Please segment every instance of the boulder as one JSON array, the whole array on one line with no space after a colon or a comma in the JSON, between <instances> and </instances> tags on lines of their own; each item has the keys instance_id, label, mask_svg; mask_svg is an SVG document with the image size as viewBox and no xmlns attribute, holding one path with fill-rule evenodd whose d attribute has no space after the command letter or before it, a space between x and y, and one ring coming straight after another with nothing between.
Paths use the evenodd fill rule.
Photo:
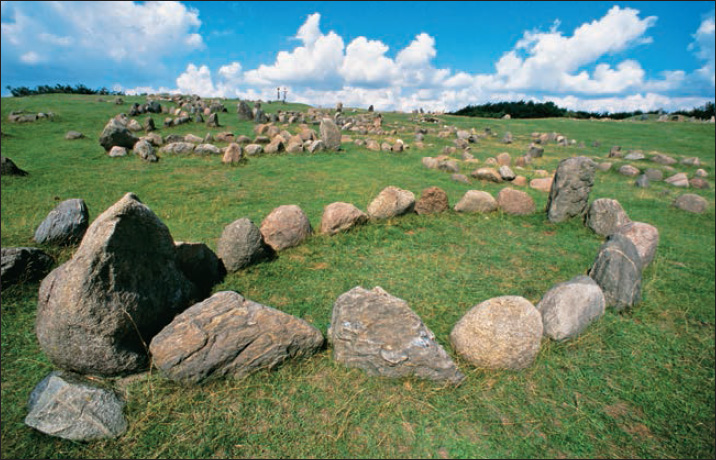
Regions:
<instances>
[{"instance_id":1,"label":"boulder","mask_svg":"<svg viewBox=\"0 0 716 460\"><path fill-rule=\"evenodd\" d=\"M450 334L450 342L457 353L464 359L478 368L520 370L531 365L539 352L543 333L543 326L541 314L528 300L518 296L502 296L487 300L471 308L456 324Z\"/></svg>"},{"instance_id":2,"label":"boulder","mask_svg":"<svg viewBox=\"0 0 716 460\"><path fill-rule=\"evenodd\" d=\"M641 283L643 263L636 247L629 238L619 233L613 233L607 237L606 242L601 246L596 259L588 274L601 288L604 294L607 307L611 307L618 311L631 307L641 301Z\"/></svg>"},{"instance_id":3,"label":"boulder","mask_svg":"<svg viewBox=\"0 0 716 460\"><path fill-rule=\"evenodd\" d=\"M109 152L111 148L115 146L124 147L131 150L138 140L122 122L115 118L112 118L104 127L99 139L99 143L105 150Z\"/></svg>"},{"instance_id":4,"label":"boulder","mask_svg":"<svg viewBox=\"0 0 716 460\"><path fill-rule=\"evenodd\" d=\"M204 299L210 295L212 288L223 280L226 274L226 270L223 263L211 249L206 244L202 243L176 242L177 262L177 266L184 276L196 286L198 298Z\"/></svg>"},{"instance_id":5,"label":"boulder","mask_svg":"<svg viewBox=\"0 0 716 460\"><path fill-rule=\"evenodd\" d=\"M17 166L11 159L0 155L0 176L14 175L17 176L25 176L29 174Z\"/></svg>"},{"instance_id":6,"label":"boulder","mask_svg":"<svg viewBox=\"0 0 716 460\"><path fill-rule=\"evenodd\" d=\"M701 162L699 158L697 157L688 157L690 158L685 158L680 161L681 164L689 166L700 166Z\"/></svg>"},{"instance_id":7,"label":"boulder","mask_svg":"<svg viewBox=\"0 0 716 460\"><path fill-rule=\"evenodd\" d=\"M235 292L221 291L202 302L192 306L174 318L172 322L153 338L149 346L154 365L170 379L186 384L199 384L205 381L223 377L242 378L256 371L275 368L288 359L311 356L323 346L324 338L320 331L305 321L283 312L247 299Z\"/></svg>"},{"instance_id":8,"label":"boulder","mask_svg":"<svg viewBox=\"0 0 716 460\"><path fill-rule=\"evenodd\" d=\"M690 179L689 180L689 185L691 188L700 189L710 189L711 187L710 183L705 179L701 177L694 177Z\"/></svg>"},{"instance_id":9,"label":"boulder","mask_svg":"<svg viewBox=\"0 0 716 460\"><path fill-rule=\"evenodd\" d=\"M168 229L153 212L133 194L129 193L103 213L89 226L79 247L70 260L51 272L42 282L39 292L35 329L40 346L53 364L62 369L88 374L111 376L131 373L145 369L149 362L145 344L178 313L191 304L197 289L177 267L175 244Z\"/></svg>"},{"instance_id":10,"label":"boulder","mask_svg":"<svg viewBox=\"0 0 716 460\"><path fill-rule=\"evenodd\" d=\"M613 233L621 227L632 221L617 200L606 198L600 198L592 202L585 216L585 225L599 235L607 236Z\"/></svg>"},{"instance_id":11,"label":"boulder","mask_svg":"<svg viewBox=\"0 0 716 460\"><path fill-rule=\"evenodd\" d=\"M704 212L708 209L708 201L704 198L698 195L694 194L684 194L676 198L671 205L677 208L688 212L700 214Z\"/></svg>"},{"instance_id":12,"label":"boulder","mask_svg":"<svg viewBox=\"0 0 716 460\"><path fill-rule=\"evenodd\" d=\"M312 233L312 229L309 219L300 207L296 205L283 205L274 209L261 223L260 230L265 242L276 251L278 251L299 245L302 242Z\"/></svg>"},{"instance_id":13,"label":"boulder","mask_svg":"<svg viewBox=\"0 0 716 460\"><path fill-rule=\"evenodd\" d=\"M445 191L438 187L430 187L423 190L420 199L416 202L414 210L418 214L431 214L443 212L449 209L449 203L447 195Z\"/></svg>"},{"instance_id":14,"label":"boulder","mask_svg":"<svg viewBox=\"0 0 716 460\"><path fill-rule=\"evenodd\" d=\"M516 176L515 174L509 166L505 165L499 167L498 172L502 180L507 181L513 181Z\"/></svg>"},{"instance_id":15,"label":"boulder","mask_svg":"<svg viewBox=\"0 0 716 460\"><path fill-rule=\"evenodd\" d=\"M408 213L413 212L415 204L415 197L413 193L407 190L403 190L393 186L388 186L381 191L368 206L367 211L368 215L374 219L385 219L394 217Z\"/></svg>"},{"instance_id":16,"label":"boulder","mask_svg":"<svg viewBox=\"0 0 716 460\"><path fill-rule=\"evenodd\" d=\"M547 204L547 216L550 222L556 223L578 216L583 216L587 208L589 196L594 180L596 165L593 160L583 156L564 159L560 162L555 173Z\"/></svg>"},{"instance_id":17,"label":"boulder","mask_svg":"<svg viewBox=\"0 0 716 460\"><path fill-rule=\"evenodd\" d=\"M513 215L524 215L533 213L535 210L535 203L531 196L525 192L506 187L499 192L497 198L497 205L505 213Z\"/></svg>"},{"instance_id":18,"label":"boulder","mask_svg":"<svg viewBox=\"0 0 716 460\"><path fill-rule=\"evenodd\" d=\"M651 157L651 161L653 161L663 165L671 165L677 163L677 160L667 155L659 153L657 153Z\"/></svg>"},{"instance_id":19,"label":"boulder","mask_svg":"<svg viewBox=\"0 0 716 460\"><path fill-rule=\"evenodd\" d=\"M273 255L273 250L265 242L258 227L249 218L242 218L233 222L225 227L217 244L217 255L222 260L225 267L229 272L234 272L249 265L268 258Z\"/></svg>"},{"instance_id":20,"label":"boulder","mask_svg":"<svg viewBox=\"0 0 716 460\"><path fill-rule=\"evenodd\" d=\"M24 421L26 425L48 435L75 441L91 441L103 439L117 438L126 432L128 425L123 413L125 404L114 391L100 387L91 381L78 375L66 372L54 371L39 383L31 393L28 403L28 413Z\"/></svg>"},{"instance_id":21,"label":"boulder","mask_svg":"<svg viewBox=\"0 0 716 460\"><path fill-rule=\"evenodd\" d=\"M498 171L493 168L485 167L483 168L479 168L470 173L472 177L477 179L482 180L498 183L502 182L502 178Z\"/></svg>"},{"instance_id":22,"label":"boulder","mask_svg":"<svg viewBox=\"0 0 716 460\"><path fill-rule=\"evenodd\" d=\"M53 209L37 228L34 235L34 240L40 244L63 245L72 245L80 242L89 224L89 214L84 200L80 199L70 199L62 202Z\"/></svg>"},{"instance_id":23,"label":"boulder","mask_svg":"<svg viewBox=\"0 0 716 460\"><path fill-rule=\"evenodd\" d=\"M498 207L497 201L488 192L475 190L468 190L454 207L455 212L460 212L475 213L473 212L486 213L496 211Z\"/></svg>"},{"instance_id":24,"label":"boulder","mask_svg":"<svg viewBox=\"0 0 716 460\"><path fill-rule=\"evenodd\" d=\"M237 115L239 121L251 121L253 118L253 114L251 109L248 104L244 101L240 101L237 107Z\"/></svg>"},{"instance_id":25,"label":"boulder","mask_svg":"<svg viewBox=\"0 0 716 460\"><path fill-rule=\"evenodd\" d=\"M222 150L215 146L211 144L199 144L194 148L194 153L200 155L222 155Z\"/></svg>"},{"instance_id":26,"label":"boulder","mask_svg":"<svg viewBox=\"0 0 716 460\"><path fill-rule=\"evenodd\" d=\"M631 165L627 164L628 165L622 165L618 170L619 173L625 176L630 177L634 177L638 176L641 172L639 169Z\"/></svg>"},{"instance_id":27,"label":"boulder","mask_svg":"<svg viewBox=\"0 0 716 460\"><path fill-rule=\"evenodd\" d=\"M233 164L241 162L243 159L243 149L239 144L235 143L230 143L224 150L222 161L225 164Z\"/></svg>"},{"instance_id":28,"label":"boulder","mask_svg":"<svg viewBox=\"0 0 716 460\"><path fill-rule=\"evenodd\" d=\"M1 251L0 280L3 289L11 285L23 282L34 282L42 279L49 273L54 262L53 258L39 248L25 247L2 247Z\"/></svg>"},{"instance_id":29,"label":"boulder","mask_svg":"<svg viewBox=\"0 0 716 460\"><path fill-rule=\"evenodd\" d=\"M159 158L157 157L155 148L148 140L142 139L135 144L134 148L134 152L142 159L146 161L153 162L157 162Z\"/></svg>"},{"instance_id":30,"label":"boulder","mask_svg":"<svg viewBox=\"0 0 716 460\"><path fill-rule=\"evenodd\" d=\"M321 221L320 232L328 235L332 235L364 223L368 220L368 216L352 204L343 202L335 202L324 207L323 215Z\"/></svg>"},{"instance_id":31,"label":"boulder","mask_svg":"<svg viewBox=\"0 0 716 460\"><path fill-rule=\"evenodd\" d=\"M195 148L194 144L187 142L173 142L165 145L159 149L159 153L166 154L175 154L180 155L193 153Z\"/></svg>"},{"instance_id":32,"label":"boulder","mask_svg":"<svg viewBox=\"0 0 716 460\"><path fill-rule=\"evenodd\" d=\"M328 118L322 118L320 125L320 138L325 145L326 149L331 150L338 150L341 145L341 134L340 130L332 120Z\"/></svg>"},{"instance_id":33,"label":"boulder","mask_svg":"<svg viewBox=\"0 0 716 460\"><path fill-rule=\"evenodd\" d=\"M85 136L81 133L77 131L71 131L73 130L66 132L65 139L68 140L74 140L84 138Z\"/></svg>"},{"instance_id":34,"label":"boulder","mask_svg":"<svg viewBox=\"0 0 716 460\"><path fill-rule=\"evenodd\" d=\"M119 157L123 157L127 156L128 153L126 148L124 147L117 146L113 146L108 153L108 156L114 158Z\"/></svg>"},{"instance_id":35,"label":"boulder","mask_svg":"<svg viewBox=\"0 0 716 460\"><path fill-rule=\"evenodd\" d=\"M550 289L536 306L542 317L545 335L556 341L560 341L573 338L580 334L588 325L603 315L605 311L605 299L601 289L595 281L588 276L580 275L566 282L558 284Z\"/></svg>"},{"instance_id":36,"label":"boulder","mask_svg":"<svg viewBox=\"0 0 716 460\"><path fill-rule=\"evenodd\" d=\"M677 173L665 179L665 182L673 186L677 187L681 187L688 188L690 184L689 183L688 176L684 173Z\"/></svg>"},{"instance_id":37,"label":"boulder","mask_svg":"<svg viewBox=\"0 0 716 460\"><path fill-rule=\"evenodd\" d=\"M413 377L458 385L465 377L458 369L455 364L417 314L412 311L407 302L391 295L378 286L369 291L358 286L338 297L334 304L327 340L332 343L334 360L351 368L359 368L364 370L370 375L392 378Z\"/></svg>"},{"instance_id":38,"label":"boulder","mask_svg":"<svg viewBox=\"0 0 716 460\"><path fill-rule=\"evenodd\" d=\"M540 191L544 192L549 193L552 187L553 177L547 178L538 178L532 179L529 183L530 188Z\"/></svg>"},{"instance_id":39,"label":"boulder","mask_svg":"<svg viewBox=\"0 0 716 460\"><path fill-rule=\"evenodd\" d=\"M260 154L263 153L263 148L261 145L257 144L249 144L244 147L244 151L247 156L255 156Z\"/></svg>"},{"instance_id":40,"label":"boulder","mask_svg":"<svg viewBox=\"0 0 716 460\"><path fill-rule=\"evenodd\" d=\"M655 256L659 241L659 233L657 228L649 224L640 222L628 222L615 231L621 234L631 240L635 246L642 262L644 268L651 263Z\"/></svg>"}]
</instances>

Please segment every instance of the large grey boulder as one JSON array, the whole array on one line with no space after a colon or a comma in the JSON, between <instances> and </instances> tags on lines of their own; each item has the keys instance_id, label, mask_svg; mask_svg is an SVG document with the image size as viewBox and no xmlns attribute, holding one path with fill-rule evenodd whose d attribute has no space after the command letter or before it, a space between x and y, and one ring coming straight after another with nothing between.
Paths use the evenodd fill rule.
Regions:
<instances>
[{"instance_id":1,"label":"large grey boulder","mask_svg":"<svg viewBox=\"0 0 716 460\"><path fill-rule=\"evenodd\" d=\"M28 403L28 414L25 419L25 424L46 434L74 441L90 441L118 437L125 433L128 425L123 413L125 404L112 390L99 387L78 375L65 372L54 371L39 383L31 393Z\"/></svg>"},{"instance_id":2,"label":"large grey boulder","mask_svg":"<svg viewBox=\"0 0 716 460\"><path fill-rule=\"evenodd\" d=\"M312 234L312 228L309 219L301 208L296 205L283 205L274 209L261 223L260 230L264 240L273 250L278 251L299 245L302 242Z\"/></svg>"},{"instance_id":3,"label":"large grey boulder","mask_svg":"<svg viewBox=\"0 0 716 460\"><path fill-rule=\"evenodd\" d=\"M320 138L323 142L327 150L338 150L341 145L341 133L339 129L336 125L332 120L328 118L321 119L320 128Z\"/></svg>"},{"instance_id":4,"label":"large grey boulder","mask_svg":"<svg viewBox=\"0 0 716 460\"><path fill-rule=\"evenodd\" d=\"M613 199L605 198L600 198L591 203L585 216L585 225L599 235L607 236L613 233L622 226L632 221L631 220L618 201Z\"/></svg>"},{"instance_id":5,"label":"large grey boulder","mask_svg":"<svg viewBox=\"0 0 716 460\"><path fill-rule=\"evenodd\" d=\"M621 234L630 239L635 246L642 260L643 267L647 266L653 261L659 242L659 233L657 228L650 224L639 222L629 222L618 228L616 232Z\"/></svg>"},{"instance_id":6,"label":"large grey boulder","mask_svg":"<svg viewBox=\"0 0 716 460\"><path fill-rule=\"evenodd\" d=\"M468 190L453 208L457 212L463 212L472 213L476 212L483 213L489 213L497 210L498 206L497 202L492 195L484 191L472 190Z\"/></svg>"},{"instance_id":7,"label":"large grey boulder","mask_svg":"<svg viewBox=\"0 0 716 460\"><path fill-rule=\"evenodd\" d=\"M550 289L536 306L537 310L541 313L544 327L544 335L549 337L556 341L560 341L573 338L579 334L591 323L603 315L605 310L605 299L601 289L595 281L588 276L580 275L566 282L558 284Z\"/></svg>"},{"instance_id":8,"label":"large grey boulder","mask_svg":"<svg viewBox=\"0 0 716 460\"><path fill-rule=\"evenodd\" d=\"M607 307L613 307L617 312L641 302L641 284L643 263L636 247L628 237L618 233L612 233L601 247L593 265L589 271L589 276L600 286L605 297Z\"/></svg>"},{"instance_id":9,"label":"large grey boulder","mask_svg":"<svg viewBox=\"0 0 716 460\"><path fill-rule=\"evenodd\" d=\"M393 378L407 377L411 376L436 381L458 384L465 378L458 368L442 347L435 340L434 334L425 325L416 313L411 310L407 302L391 295L378 286L369 291L358 286L338 297L334 304L328 338L332 344L334 360L351 368L361 368L371 375Z\"/></svg>"},{"instance_id":10,"label":"large grey boulder","mask_svg":"<svg viewBox=\"0 0 716 460\"><path fill-rule=\"evenodd\" d=\"M249 218L242 218L233 222L225 227L217 244L217 255L222 261L228 272L234 272L251 264L267 258L271 256L273 251L265 242L258 227Z\"/></svg>"},{"instance_id":11,"label":"large grey boulder","mask_svg":"<svg viewBox=\"0 0 716 460\"><path fill-rule=\"evenodd\" d=\"M538 310L527 300L519 296L502 296L487 300L471 308L456 324L450 334L450 342L457 353L477 368L520 370L531 365L539 351L543 332L542 318Z\"/></svg>"},{"instance_id":12,"label":"large grey boulder","mask_svg":"<svg viewBox=\"0 0 716 460\"><path fill-rule=\"evenodd\" d=\"M226 377L240 378L262 369L272 369L288 359L310 356L320 349L324 342L321 332L305 321L283 312L247 299L235 292L222 291L191 307L179 315L157 335L153 338L149 346L154 365L171 379L184 383L197 384L213 378Z\"/></svg>"},{"instance_id":13,"label":"large grey boulder","mask_svg":"<svg viewBox=\"0 0 716 460\"><path fill-rule=\"evenodd\" d=\"M357 225L365 223L368 219L367 215L351 203L340 202L336 202L325 206L321 221L320 232L329 235L333 235L339 232L347 230Z\"/></svg>"},{"instance_id":14,"label":"large grey boulder","mask_svg":"<svg viewBox=\"0 0 716 460\"><path fill-rule=\"evenodd\" d=\"M589 195L594 182L596 163L588 157L572 157L560 161L554 176L554 180L549 195L547 207L547 216L550 222L557 223L578 216L583 216L587 208Z\"/></svg>"},{"instance_id":15,"label":"large grey boulder","mask_svg":"<svg viewBox=\"0 0 716 460\"><path fill-rule=\"evenodd\" d=\"M42 244L63 245L72 245L80 242L89 225L89 212L83 199L70 199L62 202L55 207L41 223L36 230L34 236L34 240L38 243Z\"/></svg>"},{"instance_id":16,"label":"large grey boulder","mask_svg":"<svg viewBox=\"0 0 716 460\"><path fill-rule=\"evenodd\" d=\"M4 247L1 249L0 282L3 288L22 282L32 282L40 280L46 276L50 271L54 261L50 256L39 248L25 247Z\"/></svg>"},{"instance_id":17,"label":"large grey boulder","mask_svg":"<svg viewBox=\"0 0 716 460\"><path fill-rule=\"evenodd\" d=\"M197 289L177 267L177 257L174 242L168 229L154 213L133 194L129 193L98 217L89 227L78 249L70 260L53 271L43 280L39 292L35 329L40 346L54 365L62 369L88 374L111 376L131 373L145 369L149 363L145 346L173 317L191 304Z\"/></svg>"},{"instance_id":18,"label":"large grey boulder","mask_svg":"<svg viewBox=\"0 0 716 460\"><path fill-rule=\"evenodd\" d=\"M127 127L127 126L116 118L112 118L104 127L99 139L100 145L108 152L115 146L123 147L131 150L138 140Z\"/></svg>"},{"instance_id":19,"label":"large grey boulder","mask_svg":"<svg viewBox=\"0 0 716 460\"><path fill-rule=\"evenodd\" d=\"M415 204L415 196L411 191L405 190L392 186L388 186L379 193L368 206L367 211L368 215L374 219L386 219L413 212Z\"/></svg>"}]
</instances>

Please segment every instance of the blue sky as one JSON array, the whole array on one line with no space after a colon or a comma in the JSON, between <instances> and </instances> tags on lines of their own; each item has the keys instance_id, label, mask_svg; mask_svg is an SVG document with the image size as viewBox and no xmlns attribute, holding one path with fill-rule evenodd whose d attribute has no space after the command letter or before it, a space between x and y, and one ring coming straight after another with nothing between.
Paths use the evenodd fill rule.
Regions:
<instances>
[{"instance_id":1,"label":"blue sky","mask_svg":"<svg viewBox=\"0 0 716 460\"><path fill-rule=\"evenodd\" d=\"M379 110L456 110L466 105L505 100L552 101L566 108L594 111L619 111L692 108L714 100L714 2L209 2L32 2L2 1L1 94L8 95L7 87L82 83L92 88L120 89L128 93L161 92L193 93L203 96L269 100L276 97L276 87L287 88L289 100L319 106L332 106L339 101L350 107L374 106Z\"/></svg>"}]
</instances>

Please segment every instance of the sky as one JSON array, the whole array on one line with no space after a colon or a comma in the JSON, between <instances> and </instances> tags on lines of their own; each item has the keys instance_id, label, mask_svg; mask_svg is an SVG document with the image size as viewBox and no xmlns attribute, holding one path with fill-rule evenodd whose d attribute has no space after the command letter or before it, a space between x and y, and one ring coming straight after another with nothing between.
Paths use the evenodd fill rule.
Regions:
<instances>
[{"instance_id":1,"label":"sky","mask_svg":"<svg viewBox=\"0 0 716 460\"><path fill-rule=\"evenodd\" d=\"M469 105L503 101L552 102L567 109L606 112L692 109L714 100L714 2L448 2L172 2L42 2L2 1L0 75L3 96L9 96L8 87L66 84L123 91L128 94L167 92L264 101L277 99L277 88L286 89L286 100L328 108L341 101L346 107L373 107L383 111L453 111Z\"/></svg>"}]
</instances>

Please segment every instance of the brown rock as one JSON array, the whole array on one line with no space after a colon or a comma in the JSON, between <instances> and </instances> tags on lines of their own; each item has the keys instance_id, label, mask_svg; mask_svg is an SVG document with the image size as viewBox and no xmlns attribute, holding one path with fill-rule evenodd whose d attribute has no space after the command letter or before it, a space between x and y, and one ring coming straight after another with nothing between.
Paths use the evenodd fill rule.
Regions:
<instances>
[{"instance_id":1,"label":"brown rock","mask_svg":"<svg viewBox=\"0 0 716 460\"><path fill-rule=\"evenodd\" d=\"M343 202L336 202L325 206L321 222L320 233L331 235L344 231L357 225L365 223L368 219L367 215L352 204Z\"/></svg>"},{"instance_id":2,"label":"brown rock","mask_svg":"<svg viewBox=\"0 0 716 460\"><path fill-rule=\"evenodd\" d=\"M432 214L446 211L449 207L448 197L444 190L438 187L431 187L423 190L420 198L415 205L415 212L418 214Z\"/></svg>"},{"instance_id":3,"label":"brown rock","mask_svg":"<svg viewBox=\"0 0 716 460\"><path fill-rule=\"evenodd\" d=\"M274 209L261 223L260 230L265 242L276 251L278 251L298 245L312 233L312 228L309 220L306 215L300 207L296 205L283 205Z\"/></svg>"},{"instance_id":4,"label":"brown rock","mask_svg":"<svg viewBox=\"0 0 716 460\"><path fill-rule=\"evenodd\" d=\"M532 213L535 211L535 203L531 196L525 192L506 187L499 192L497 198L497 203L500 209L501 209L506 213L514 215L524 215Z\"/></svg>"}]
</instances>

